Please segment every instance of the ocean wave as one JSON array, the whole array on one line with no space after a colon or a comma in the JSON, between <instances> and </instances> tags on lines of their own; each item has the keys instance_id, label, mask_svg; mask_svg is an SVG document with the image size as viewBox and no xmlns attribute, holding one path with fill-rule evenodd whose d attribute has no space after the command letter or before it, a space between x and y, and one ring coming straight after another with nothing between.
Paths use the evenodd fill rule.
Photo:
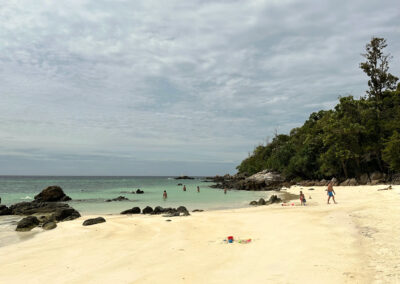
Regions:
<instances>
[{"instance_id":1,"label":"ocean wave","mask_svg":"<svg viewBox=\"0 0 400 284\"><path fill-rule=\"evenodd\" d=\"M32 197L28 196L21 198L19 198L23 200L34 199Z\"/></svg>"}]
</instances>

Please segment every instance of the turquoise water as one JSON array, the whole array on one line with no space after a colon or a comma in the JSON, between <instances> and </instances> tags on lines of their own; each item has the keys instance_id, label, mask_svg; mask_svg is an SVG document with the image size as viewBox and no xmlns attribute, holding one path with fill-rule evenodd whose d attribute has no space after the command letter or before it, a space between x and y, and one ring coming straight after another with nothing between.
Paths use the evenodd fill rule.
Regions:
<instances>
[{"instance_id":1,"label":"turquoise water","mask_svg":"<svg viewBox=\"0 0 400 284\"><path fill-rule=\"evenodd\" d=\"M222 190L208 187L213 183L204 182L202 178L197 178L193 180L176 180L170 177L53 177L1 176L0 181L0 195L3 204L9 205L23 201L31 201L35 195L48 186L53 185L58 185L62 187L65 193L73 199L69 204L83 214L114 214L136 206L143 208L147 206L177 207L181 205L185 206L190 210L197 209L210 210L230 208L247 207L250 201L261 198L269 198L270 192L256 192L229 190L225 195ZM116 198L123 195L131 200L123 201L105 202L106 199ZM125 191L135 191L139 188L144 191L144 194L121 193ZM167 190L168 198L164 201L162 196L163 190ZM184 192L178 182L186 185L188 191ZM195 189L200 186L200 193Z\"/></svg>"}]
</instances>

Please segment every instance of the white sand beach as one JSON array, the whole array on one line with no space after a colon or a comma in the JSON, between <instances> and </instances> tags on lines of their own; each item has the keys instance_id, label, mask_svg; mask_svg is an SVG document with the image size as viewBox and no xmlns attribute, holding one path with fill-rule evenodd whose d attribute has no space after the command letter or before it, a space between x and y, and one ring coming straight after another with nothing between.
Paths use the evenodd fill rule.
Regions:
<instances>
[{"instance_id":1,"label":"white sand beach","mask_svg":"<svg viewBox=\"0 0 400 284\"><path fill-rule=\"evenodd\" d=\"M85 216L73 221L59 223L56 229L37 234L31 239L0 248L0 283L400 283L400 186L394 186L393 190L376 191L384 185L375 186L335 187L338 204L326 204L326 193L323 187L317 187L312 191L303 188L307 199L308 207L276 205L251 208L195 213L188 217L167 218L160 216L124 216L120 215L106 216L106 223L83 227L82 222L91 216ZM234 243L228 244L223 241L228 236L243 239L253 239L249 244ZM300 187L293 187L287 191L298 194Z\"/></svg>"}]
</instances>

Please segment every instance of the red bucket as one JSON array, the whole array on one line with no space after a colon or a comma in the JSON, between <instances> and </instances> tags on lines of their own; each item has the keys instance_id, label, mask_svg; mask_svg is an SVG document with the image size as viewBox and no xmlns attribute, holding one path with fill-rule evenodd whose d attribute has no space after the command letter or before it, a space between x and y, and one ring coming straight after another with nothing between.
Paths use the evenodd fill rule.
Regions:
<instances>
[{"instance_id":1,"label":"red bucket","mask_svg":"<svg viewBox=\"0 0 400 284\"><path fill-rule=\"evenodd\" d=\"M228 236L228 241L229 243L233 243L233 239L234 241L233 236Z\"/></svg>"}]
</instances>

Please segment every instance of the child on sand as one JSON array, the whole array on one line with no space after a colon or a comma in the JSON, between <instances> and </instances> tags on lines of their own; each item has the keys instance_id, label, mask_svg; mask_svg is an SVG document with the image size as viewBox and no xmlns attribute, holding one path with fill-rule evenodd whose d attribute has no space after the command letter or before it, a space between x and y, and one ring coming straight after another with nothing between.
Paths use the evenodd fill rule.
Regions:
<instances>
[{"instance_id":1,"label":"child on sand","mask_svg":"<svg viewBox=\"0 0 400 284\"><path fill-rule=\"evenodd\" d=\"M300 197L301 205L304 206L306 205L306 200L304 195L302 191L300 191Z\"/></svg>"},{"instance_id":2,"label":"child on sand","mask_svg":"<svg viewBox=\"0 0 400 284\"><path fill-rule=\"evenodd\" d=\"M326 191L327 191L328 197L327 204L330 204L330 201L329 203L331 196L333 200L336 205L336 203L334 195L336 194L334 190L333 189L333 185L332 180L328 185L328 187Z\"/></svg>"}]
</instances>

